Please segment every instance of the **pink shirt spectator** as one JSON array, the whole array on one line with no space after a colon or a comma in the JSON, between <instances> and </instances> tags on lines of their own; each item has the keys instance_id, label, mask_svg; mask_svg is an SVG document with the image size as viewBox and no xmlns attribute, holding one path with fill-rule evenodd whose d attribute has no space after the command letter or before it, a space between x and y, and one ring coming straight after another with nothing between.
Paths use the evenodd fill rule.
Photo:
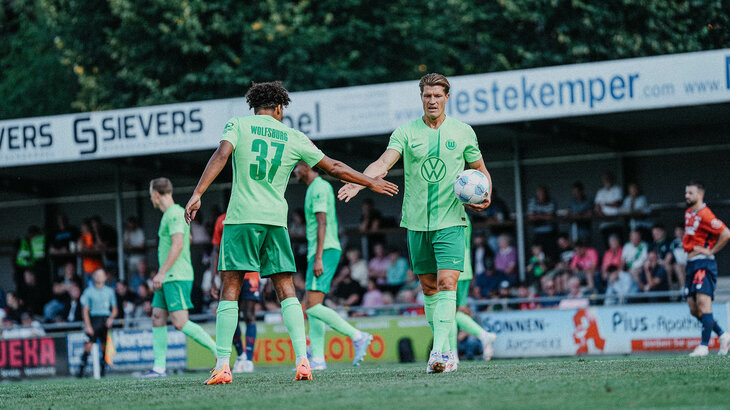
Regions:
<instances>
[{"instance_id":1,"label":"pink shirt spectator","mask_svg":"<svg viewBox=\"0 0 730 410\"><path fill-rule=\"evenodd\" d=\"M517 264L517 256L516 249L512 247L500 249L495 257L495 270L503 272L507 272Z\"/></svg>"},{"instance_id":2,"label":"pink shirt spectator","mask_svg":"<svg viewBox=\"0 0 730 410\"><path fill-rule=\"evenodd\" d=\"M389 258L385 257L380 258L374 257L369 261L368 267L371 272L384 273L390 268L391 263ZM380 274L376 276L381 276Z\"/></svg>"},{"instance_id":3,"label":"pink shirt spectator","mask_svg":"<svg viewBox=\"0 0 730 410\"><path fill-rule=\"evenodd\" d=\"M596 250L592 248L586 248L584 255L580 256L576 251L571 262L571 268L580 270L581 271L586 271L592 268L595 268L598 264L598 254Z\"/></svg>"},{"instance_id":4,"label":"pink shirt spectator","mask_svg":"<svg viewBox=\"0 0 730 410\"><path fill-rule=\"evenodd\" d=\"M384 304L383 296L381 291L377 289L373 289L368 291L363 295L362 306L365 307L372 307L383 306Z\"/></svg>"},{"instance_id":5,"label":"pink shirt spectator","mask_svg":"<svg viewBox=\"0 0 730 410\"><path fill-rule=\"evenodd\" d=\"M606 272L609 266L613 265L621 269L623 264L622 261L622 248L617 248L619 249L613 250L609 249L605 251L603 258L602 265L602 272Z\"/></svg>"}]
</instances>

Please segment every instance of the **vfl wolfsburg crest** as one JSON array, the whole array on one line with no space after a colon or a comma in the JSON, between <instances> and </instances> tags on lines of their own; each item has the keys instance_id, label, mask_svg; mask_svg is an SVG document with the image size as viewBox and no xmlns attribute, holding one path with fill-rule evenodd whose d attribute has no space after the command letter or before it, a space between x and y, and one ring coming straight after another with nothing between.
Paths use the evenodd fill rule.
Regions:
<instances>
[{"instance_id":1,"label":"vfl wolfsburg crest","mask_svg":"<svg viewBox=\"0 0 730 410\"><path fill-rule=\"evenodd\" d=\"M456 147L456 142L452 139L448 139L445 144L445 147L449 150L454 150Z\"/></svg>"},{"instance_id":2,"label":"vfl wolfsburg crest","mask_svg":"<svg viewBox=\"0 0 730 410\"><path fill-rule=\"evenodd\" d=\"M445 177L446 173L446 165L440 158L436 157L429 157L422 163L420 172L422 177L429 183L436 183L440 181Z\"/></svg>"}]
</instances>

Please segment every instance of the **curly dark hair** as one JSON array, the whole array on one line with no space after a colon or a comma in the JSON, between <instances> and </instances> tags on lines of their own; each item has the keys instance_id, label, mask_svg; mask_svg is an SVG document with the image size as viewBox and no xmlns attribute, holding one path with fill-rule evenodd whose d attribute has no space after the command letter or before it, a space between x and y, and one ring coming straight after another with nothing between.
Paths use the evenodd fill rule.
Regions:
<instances>
[{"instance_id":1,"label":"curly dark hair","mask_svg":"<svg viewBox=\"0 0 730 410\"><path fill-rule=\"evenodd\" d=\"M261 109L275 109L277 105L287 106L291 101L287 91L281 81L272 81L274 82L253 83L245 96L249 107L257 111Z\"/></svg>"}]
</instances>

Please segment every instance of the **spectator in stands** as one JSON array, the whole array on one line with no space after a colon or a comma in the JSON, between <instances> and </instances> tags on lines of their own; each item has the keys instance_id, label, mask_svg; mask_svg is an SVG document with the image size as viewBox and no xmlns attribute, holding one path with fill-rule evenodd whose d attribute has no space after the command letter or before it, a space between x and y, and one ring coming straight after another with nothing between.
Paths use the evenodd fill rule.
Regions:
<instances>
[{"instance_id":1,"label":"spectator in stands","mask_svg":"<svg viewBox=\"0 0 730 410\"><path fill-rule=\"evenodd\" d=\"M487 271L493 269L494 253L491 248L487 245L485 237L478 234L474 235L471 250L471 259L474 275L478 276L483 274Z\"/></svg>"},{"instance_id":2,"label":"spectator in stands","mask_svg":"<svg viewBox=\"0 0 730 410\"><path fill-rule=\"evenodd\" d=\"M492 292L498 289L499 285L506 277L504 274L498 273L493 270L487 270L486 272L480 275L475 276L475 284L478 289L478 293L483 299L489 298Z\"/></svg>"},{"instance_id":3,"label":"spectator in stands","mask_svg":"<svg viewBox=\"0 0 730 410\"><path fill-rule=\"evenodd\" d=\"M346 253L346 257L348 261L350 273L353 280L359 283L361 287L365 288L367 286L368 278L368 269L367 265L365 261L361 259L361 255L359 250L355 248L350 248Z\"/></svg>"},{"instance_id":4,"label":"spectator in stands","mask_svg":"<svg viewBox=\"0 0 730 410\"><path fill-rule=\"evenodd\" d=\"M362 307L373 307L382 306L384 303L383 297L383 293L377 288L375 279L370 279L368 282L366 291L362 298Z\"/></svg>"},{"instance_id":5,"label":"spectator in stands","mask_svg":"<svg viewBox=\"0 0 730 410\"><path fill-rule=\"evenodd\" d=\"M672 267L672 261L671 242L666 234L666 230L663 224L659 223L655 223L652 227L651 233L653 242L649 246L649 251L655 251L659 259L659 263L664 268L667 273L671 271ZM671 282L669 282L670 286Z\"/></svg>"},{"instance_id":6,"label":"spectator in stands","mask_svg":"<svg viewBox=\"0 0 730 410\"><path fill-rule=\"evenodd\" d=\"M102 266L102 260L101 256L93 253L98 251L100 246L98 242L97 238L91 229L90 221L85 220L80 227L80 236L78 240L78 249L82 251L84 254L82 258L82 262L83 272L89 275L94 271ZM89 278L83 281L88 282Z\"/></svg>"},{"instance_id":7,"label":"spectator in stands","mask_svg":"<svg viewBox=\"0 0 730 410\"><path fill-rule=\"evenodd\" d=\"M133 315L134 318L151 317L152 312L152 308L151 304L152 300L152 295L149 288L146 283L141 283L137 288L137 293L136 291L138 297Z\"/></svg>"},{"instance_id":8,"label":"spectator in stands","mask_svg":"<svg viewBox=\"0 0 730 410\"><path fill-rule=\"evenodd\" d=\"M49 301L48 292L44 288L39 286L35 272L29 269L26 269L23 274L23 282L19 287L18 292L18 296L23 302L25 309L34 315L42 315L44 305Z\"/></svg>"},{"instance_id":9,"label":"spectator in stands","mask_svg":"<svg viewBox=\"0 0 730 410\"><path fill-rule=\"evenodd\" d=\"M57 255L72 252L75 248L75 243L78 237L78 233L76 229L69 226L68 219L65 215L61 214L57 216L57 227L55 232L53 233L51 242L49 248L49 254L53 255ZM75 257L71 255L58 258L55 261L61 265L67 262L71 262L75 261Z\"/></svg>"},{"instance_id":10,"label":"spectator in stands","mask_svg":"<svg viewBox=\"0 0 730 410\"><path fill-rule=\"evenodd\" d=\"M21 314L23 313L23 302L16 292L8 292L6 296L6 302L7 306L5 310L6 312L6 319L14 323L20 323Z\"/></svg>"},{"instance_id":11,"label":"spectator in stands","mask_svg":"<svg viewBox=\"0 0 730 410\"><path fill-rule=\"evenodd\" d=\"M497 189L493 187L491 195L491 203L488 208L480 212L473 212L467 209L467 213L474 216L474 221L480 221L484 220L490 224L489 235L487 238L487 242L493 254L498 251L498 236L504 234L510 234L514 228L507 223L505 227L504 221L510 220L510 211L506 203L502 198L498 196Z\"/></svg>"},{"instance_id":12,"label":"spectator in stands","mask_svg":"<svg viewBox=\"0 0 730 410\"><path fill-rule=\"evenodd\" d=\"M669 286L667 272L659 262L659 258L657 252L653 250L648 252L646 260L643 265L639 278L638 285L641 291L645 292L658 291L669 291Z\"/></svg>"},{"instance_id":13,"label":"spectator in stands","mask_svg":"<svg viewBox=\"0 0 730 410\"><path fill-rule=\"evenodd\" d=\"M670 251L672 255L672 268L667 270L670 278L670 284L677 283L679 289L683 289L684 285L687 260L687 254L684 250L682 245L684 234L684 224L681 223L675 226L674 233L675 236L670 245ZM676 282L672 279L672 275L676 278Z\"/></svg>"},{"instance_id":14,"label":"spectator in stands","mask_svg":"<svg viewBox=\"0 0 730 410\"><path fill-rule=\"evenodd\" d=\"M624 199L621 208L621 213L632 216L629 222L629 228L632 230L638 230L642 233L642 237L646 237L653 224L646 218L651 211L647 199L641 192L637 183L633 182L628 185L627 191L627 195Z\"/></svg>"},{"instance_id":15,"label":"spectator in stands","mask_svg":"<svg viewBox=\"0 0 730 410\"><path fill-rule=\"evenodd\" d=\"M520 285L517 290L518 298L523 299L535 299L536 295L532 292L530 288L525 285ZM539 308L540 304L535 301L531 301L527 302L519 302L519 310L533 310Z\"/></svg>"},{"instance_id":16,"label":"spectator in stands","mask_svg":"<svg viewBox=\"0 0 730 410\"><path fill-rule=\"evenodd\" d=\"M112 249L116 246L117 242L116 230L112 226L103 223L101 217L98 215L94 215L90 220L90 227L94 235L97 242L97 247L101 250Z\"/></svg>"},{"instance_id":17,"label":"spectator in stands","mask_svg":"<svg viewBox=\"0 0 730 410\"><path fill-rule=\"evenodd\" d=\"M407 274L409 270L409 264L406 258L402 256L401 250L397 247L392 247L388 255L389 265L386 275L386 283L390 292L397 293L401 286L405 283Z\"/></svg>"},{"instance_id":18,"label":"spectator in stands","mask_svg":"<svg viewBox=\"0 0 730 410\"><path fill-rule=\"evenodd\" d=\"M127 268L129 274L135 274L140 262L144 260L145 256L145 237L143 229L139 225L136 217L130 217L125 222L123 234L123 242L127 259Z\"/></svg>"},{"instance_id":19,"label":"spectator in stands","mask_svg":"<svg viewBox=\"0 0 730 410\"><path fill-rule=\"evenodd\" d=\"M550 298L558 296L554 283L554 280L548 276L544 276L541 280L541 287L542 291L539 296L542 298ZM559 305L559 300L553 301L541 301L540 305L545 308L555 307Z\"/></svg>"},{"instance_id":20,"label":"spectator in stands","mask_svg":"<svg viewBox=\"0 0 730 410\"><path fill-rule=\"evenodd\" d=\"M575 181L572 187L572 198L569 206L568 215L577 220L572 223L572 229L574 229L574 239L578 239L589 240L591 233L591 223L590 219L593 215L593 210L594 206L592 201L586 196L583 182Z\"/></svg>"},{"instance_id":21,"label":"spectator in stands","mask_svg":"<svg viewBox=\"0 0 730 410\"><path fill-rule=\"evenodd\" d=\"M526 271L529 276L529 281L540 280L543 274L545 274L547 270L547 261L541 245L536 243L531 246L531 255L528 261L528 264L526 268Z\"/></svg>"},{"instance_id":22,"label":"spectator in stands","mask_svg":"<svg viewBox=\"0 0 730 410\"><path fill-rule=\"evenodd\" d=\"M527 209L528 219L533 224L534 242L541 244L546 252L549 256L554 256L555 251L554 247L556 238L556 227L554 222L556 213L556 206L550 197L548 189L544 186L539 186L536 191L535 196L529 200Z\"/></svg>"},{"instance_id":23,"label":"spectator in stands","mask_svg":"<svg viewBox=\"0 0 730 410\"><path fill-rule=\"evenodd\" d=\"M362 208L362 212L360 218L360 228L359 226L361 232L370 232L377 231L381 227L380 225L382 221L382 216L381 212L374 207L374 203L372 199L366 198L363 202Z\"/></svg>"},{"instance_id":24,"label":"spectator in stands","mask_svg":"<svg viewBox=\"0 0 730 410\"><path fill-rule=\"evenodd\" d=\"M15 263L17 268L16 272L21 272L27 269L35 267L38 262L42 261L45 257L45 237L39 227L35 226L30 226L27 231L26 235L22 237L18 240L18 245Z\"/></svg>"},{"instance_id":25,"label":"spectator in stands","mask_svg":"<svg viewBox=\"0 0 730 410\"><path fill-rule=\"evenodd\" d=\"M132 290L136 290L140 284L147 284L148 288L152 287L151 277L148 265L145 259L141 259L143 260L138 261L135 271L135 273L130 277L129 284Z\"/></svg>"},{"instance_id":26,"label":"spectator in stands","mask_svg":"<svg viewBox=\"0 0 730 410\"><path fill-rule=\"evenodd\" d=\"M621 204L622 204L623 195L621 187L616 185L616 176L611 172L605 172L602 177L603 187L598 190L594 202L594 211L599 216L606 217L615 216L619 214ZM598 226L606 242L611 233L621 235L623 230L621 224L615 221L604 221Z\"/></svg>"},{"instance_id":27,"label":"spectator in stands","mask_svg":"<svg viewBox=\"0 0 730 410\"><path fill-rule=\"evenodd\" d=\"M646 260L648 249L648 245L641 240L641 235L639 231L634 230L630 232L629 241L624 246L622 250L622 259L624 267L632 276L637 283L639 274L643 268L644 261Z\"/></svg>"},{"instance_id":28,"label":"spectator in stands","mask_svg":"<svg viewBox=\"0 0 730 410\"><path fill-rule=\"evenodd\" d=\"M82 313L82 308L80 302L81 293L81 289L78 284L74 284L69 287L69 297L60 318L61 321L70 322L80 322L83 320Z\"/></svg>"},{"instance_id":29,"label":"spectator in stands","mask_svg":"<svg viewBox=\"0 0 730 410\"><path fill-rule=\"evenodd\" d=\"M52 322L57 320L64 310L70 298L70 288L74 285L79 286L80 282L76 275L76 269L74 264L68 261L63 268L63 277L59 279L53 284L52 291L52 299L43 306L44 318L45 322Z\"/></svg>"},{"instance_id":30,"label":"spectator in stands","mask_svg":"<svg viewBox=\"0 0 730 410\"><path fill-rule=\"evenodd\" d=\"M598 267L598 253L594 248L587 246L581 239L575 243L575 253L571 261L570 268L572 278L578 278L580 281L585 280L589 290L595 290L595 277ZM574 290L569 286L567 291L571 292Z\"/></svg>"},{"instance_id":31,"label":"spectator in stands","mask_svg":"<svg viewBox=\"0 0 730 410\"><path fill-rule=\"evenodd\" d=\"M335 305L342 306L356 306L360 304L363 295L365 291L358 282L353 279L350 267L346 265L340 271L337 278L333 282L333 290L330 296Z\"/></svg>"},{"instance_id":32,"label":"spectator in stands","mask_svg":"<svg viewBox=\"0 0 730 410\"><path fill-rule=\"evenodd\" d=\"M610 265L607 270L609 275L606 293L606 297L604 301L604 305L612 305L624 303L626 295L636 293L638 292L638 288L631 274L622 270L618 266Z\"/></svg>"},{"instance_id":33,"label":"spectator in stands","mask_svg":"<svg viewBox=\"0 0 730 410\"><path fill-rule=\"evenodd\" d=\"M623 248L618 235L612 234L608 240L609 248L605 251L602 259L600 280L595 280L594 283L596 292L601 294L605 293L608 282L609 275L608 268L613 265L616 266L623 266L622 253Z\"/></svg>"},{"instance_id":34,"label":"spectator in stands","mask_svg":"<svg viewBox=\"0 0 730 410\"><path fill-rule=\"evenodd\" d=\"M510 284L515 283L517 279L517 254L516 250L512 245L511 239L508 235L504 234L499 236L499 250L495 258L495 269L499 275L504 275L506 280L508 280Z\"/></svg>"},{"instance_id":35,"label":"spectator in stands","mask_svg":"<svg viewBox=\"0 0 730 410\"><path fill-rule=\"evenodd\" d=\"M570 266L575 252L573 242L567 233L560 233L558 236L557 244L559 251L559 255L558 260L554 267L546 275L555 280L554 284L556 293L562 293L564 289L564 282L558 278L563 275L570 272Z\"/></svg>"},{"instance_id":36,"label":"spectator in stands","mask_svg":"<svg viewBox=\"0 0 730 410\"><path fill-rule=\"evenodd\" d=\"M571 277L568 281L567 286L568 292L564 297L571 299L578 299L584 297L583 291L581 289L581 282L579 278L575 277Z\"/></svg>"},{"instance_id":37,"label":"spectator in stands","mask_svg":"<svg viewBox=\"0 0 730 410\"><path fill-rule=\"evenodd\" d=\"M123 281L117 281L115 288L115 292L117 304L119 308L118 317L122 319L132 314L133 314L138 297L134 292L130 290L128 285Z\"/></svg>"},{"instance_id":38,"label":"spectator in stands","mask_svg":"<svg viewBox=\"0 0 730 410\"><path fill-rule=\"evenodd\" d=\"M368 275L369 279L373 279L379 287L385 286L387 283L386 274L390 265L390 261L385 252L385 248L382 243L376 243L373 247L373 256L368 264Z\"/></svg>"},{"instance_id":39,"label":"spectator in stands","mask_svg":"<svg viewBox=\"0 0 730 410\"><path fill-rule=\"evenodd\" d=\"M191 244L204 245L209 244L211 240L211 236L208 232L205 221L201 214L199 212L197 217L190 222L190 238Z\"/></svg>"}]
</instances>

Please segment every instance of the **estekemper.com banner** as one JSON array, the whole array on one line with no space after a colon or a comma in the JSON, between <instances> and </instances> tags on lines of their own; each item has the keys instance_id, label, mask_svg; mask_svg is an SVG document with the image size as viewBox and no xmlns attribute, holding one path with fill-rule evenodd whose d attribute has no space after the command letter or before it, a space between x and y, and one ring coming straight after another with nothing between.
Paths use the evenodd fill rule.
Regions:
<instances>
[{"instance_id":1,"label":"estekemper.com banner","mask_svg":"<svg viewBox=\"0 0 730 410\"><path fill-rule=\"evenodd\" d=\"M452 85L447 114L473 125L491 124L530 120L725 102L730 101L730 49L712 51L462 76L449 78ZM106 111L0 121L0 167L203 150L216 148L226 122L232 117L251 114L242 97L237 98ZM292 93L292 104L285 110L284 123L300 130L314 140L386 134L403 124L421 116L422 111L417 80L403 82Z\"/></svg>"}]
</instances>

